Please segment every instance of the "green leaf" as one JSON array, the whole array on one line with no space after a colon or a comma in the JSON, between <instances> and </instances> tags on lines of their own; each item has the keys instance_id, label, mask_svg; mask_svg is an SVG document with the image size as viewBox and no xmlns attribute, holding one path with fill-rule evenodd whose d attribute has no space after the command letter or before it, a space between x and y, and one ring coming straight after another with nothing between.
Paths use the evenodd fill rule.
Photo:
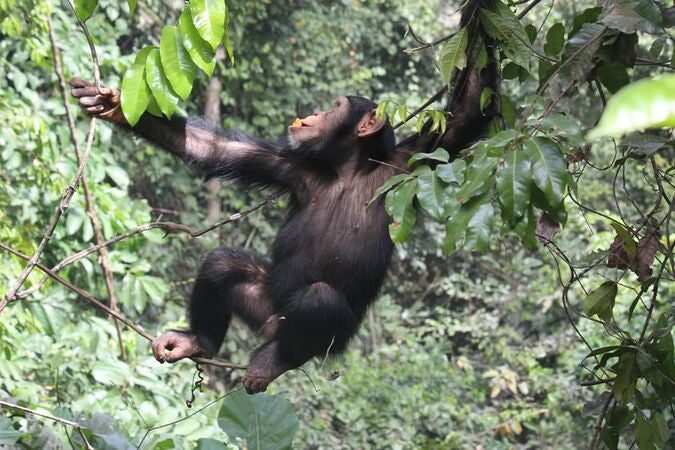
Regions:
<instances>
[{"instance_id":1,"label":"green leaf","mask_svg":"<svg viewBox=\"0 0 675 450\"><path fill-rule=\"evenodd\" d=\"M661 10L654 0L641 0L638 4L634 9L634 10L638 15L647 20L658 27L663 26L663 16Z\"/></svg>"},{"instance_id":2,"label":"green leaf","mask_svg":"<svg viewBox=\"0 0 675 450\"><path fill-rule=\"evenodd\" d=\"M468 28L462 28L446 43L440 53L438 62L443 80L447 83L450 83L454 70L457 69L461 70L466 67L467 60L466 51L468 44Z\"/></svg>"},{"instance_id":3,"label":"green leaf","mask_svg":"<svg viewBox=\"0 0 675 450\"><path fill-rule=\"evenodd\" d=\"M84 216L78 212L74 210L70 210L70 213L66 217L66 231L68 235L72 235L76 233L82 226L84 222Z\"/></svg>"},{"instance_id":4,"label":"green leaf","mask_svg":"<svg viewBox=\"0 0 675 450\"><path fill-rule=\"evenodd\" d=\"M599 21L611 29L615 29L626 34L631 34L636 32L636 27L640 19L639 15L632 9L632 5L628 4L622 5L614 5L610 7L610 13Z\"/></svg>"},{"instance_id":5,"label":"green leaf","mask_svg":"<svg viewBox=\"0 0 675 450\"><path fill-rule=\"evenodd\" d=\"M453 212L455 213L451 216L446 225L446 234L443 243L443 248L445 252L449 254L455 251L462 242L461 241L467 236L467 228L472 218L476 215L483 205L490 202L490 195L483 195L469 201ZM474 231L473 239L475 244L479 240L480 234L480 229L478 232ZM480 225L483 215L477 221Z\"/></svg>"},{"instance_id":6,"label":"green leaf","mask_svg":"<svg viewBox=\"0 0 675 450\"><path fill-rule=\"evenodd\" d=\"M161 63L160 52L157 48L151 50L148 54L146 62L146 81L157 103L163 114L170 118L176 112L179 99L173 91L163 71Z\"/></svg>"},{"instance_id":7,"label":"green leaf","mask_svg":"<svg viewBox=\"0 0 675 450\"><path fill-rule=\"evenodd\" d=\"M502 215L510 224L515 224L528 211L530 203L532 179L532 172L531 163L528 159L524 151L515 150L508 154L505 160L506 164L504 168L498 171L497 176L497 183L498 199L501 206Z\"/></svg>"},{"instance_id":8,"label":"green leaf","mask_svg":"<svg viewBox=\"0 0 675 450\"><path fill-rule=\"evenodd\" d=\"M137 4L137 0L127 0L128 6L131 13L135 12L135 11Z\"/></svg>"},{"instance_id":9,"label":"green leaf","mask_svg":"<svg viewBox=\"0 0 675 450\"><path fill-rule=\"evenodd\" d=\"M189 5L194 25L203 39L208 42L213 50L217 48L224 36L225 32L226 6L224 0L192 0Z\"/></svg>"},{"instance_id":10,"label":"green leaf","mask_svg":"<svg viewBox=\"0 0 675 450\"><path fill-rule=\"evenodd\" d=\"M412 179L400 185L388 193L385 199L385 208L394 221L389 227L389 231L391 238L394 243L402 243L409 237L416 220L416 212L412 202L416 191L417 179Z\"/></svg>"},{"instance_id":11,"label":"green leaf","mask_svg":"<svg viewBox=\"0 0 675 450\"><path fill-rule=\"evenodd\" d=\"M627 254L630 258L634 258L637 253L637 244L634 240L632 234L624 227L618 223L612 221L611 225L615 230L618 236L620 237L624 244L623 247Z\"/></svg>"},{"instance_id":12,"label":"green leaf","mask_svg":"<svg viewBox=\"0 0 675 450\"><path fill-rule=\"evenodd\" d=\"M481 91L479 104L481 113L483 113L486 107L490 105L492 98L494 94L494 90L488 86L489 87L486 87Z\"/></svg>"},{"instance_id":13,"label":"green leaf","mask_svg":"<svg viewBox=\"0 0 675 450\"><path fill-rule=\"evenodd\" d=\"M436 170L437 176L446 183L451 184L461 185L464 181L464 174L466 167L466 163L462 160L456 160L449 164L437 165Z\"/></svg>"},{"instance_id":14,"label":"green leaf","mask_svg":"<svg viewBox=\"0 0 675 450\"><path fill-rule=\"evenodd\" d=\"M509 96L504 95L500 95L500 105L502 116L507 125L512 128L515 126L516 114L516 108Z\"/></svg>"},{"instance_id":15,"label":"green leaf","mask_svg":"<svg viewBox=\"0 0 675 450\"><path fill-rule=\"evenodd\" d=\"M215 52L210 46L200 35L193 23L190 9L185 7L179 19L179 28L182 38L184 47L187 51L194 63L209 76L212 76L216 65Z\"/></svg>"},{"instance_id":16,"label":"green leaf","mask_svg":"<svg viewBox=\"0 0 675 450\"><path fill-rule=\"evenodd\" d=\"M443 187L435 170L421 174L417 179L417 198L422 208L431 214L436 219L441 221L444 217L444 213L446 202L446 195Z\"/></svg>"},{"instance_id":17,"label":"green leaf","mask_svg":"<svg viewBox=\"0 0 675 450\"><path fill-rule=\"evenodd\" d=\"M610 99L597 126L587 135L587 140L594 140L605 136L617 137L630 132L651 128L664 128L675 127L675 75L672 74L650 79L644 79L631 84L623 88Z\"/></svg>"},{"instance_id":18,"label":"green leaf","mask_svg":"<svg viewBox=\"0 0 675 450\"><path fill-rule=\"evenodd\" d=\"M641 412L637 410L636 418L635 439L637 446L641 450L657 450L655 443L655 437L649 422Z\"/></svg>"},{"instance_id":19,"label":"green leaf","mask_svg":"<svg viewBox=\"0 0 675 450\"><path fill-rule=\"evenodd\" d=\"M198 440L196 450L228 450L229 448L228 446L214 439L208 438L202 438ZM173 448L175 447L170 447Z\"/></svg>"},{"instance_id":20,"label":"green leaf","mask_svg":"<svg viewBox=\"0 0 675 450\"><path fill-rule=\"evenodd\" d=\"M534 183L544 194L551 206L555 208L562 203L569 178L567 167L564 157L557 144L548 138L542 137L527 139L524 146L528 157L532 164L532 170Z\"/></svg>"},{"instance_id":21,"label":"green leaf","mask_svg":"<svg viewBox=\"0 0 675 450\"><path fill-rule=\"evenodd\" d=\"M97 6L97 0L74 0L74 8L76 16L83 22L90 18Z\"/></svg>"},{"instance_id":22,"label":"green leaf","mask_svg":"<svg viewBox=\"0 0 675 450\"><path fill-rule=\"evenodd\" d=\"M594 23L592 24L584 24L582 28L572 37L568 39L563 56L563 65L560 69L560 74L564 77L570 80L584 81L593 67L593 58L596 52L600 47L602 34L603 36L607 28L599 24Z\"/></svg>"},{"instance_id":23,"label":"green leaf","mask_svg":"<svg viewBox=\"0 0 675 450\"><path fill-rule=\"evenodd\" d=\"M618 289L616 283L612 281L606 281L601 286L589 293L583 302L583 307L584 311L589 317L597 314L600 319L607 323L609 323L612 317L612 313Z\"/></svg>"},{"instance_id":24,"label":"green leaf","mask_svg":"<svg viewBox=\"0 0 675 450\"><path fill-rule=\"evenodd\" d=\"M240 438L246 441L248 450L272 450L291 449L292 439L298 428L299 423L290 402L281 397L264 393L253 395L246 394L242 389L224 398L217 420L220 427L230 438Z\"/></svg>"},{"instance_id":25,"label":"green leaf","mask_svg":"<svg viewBox=\"0 0 675 450\"><path fill-rule=\"evenodd\" d=\"M546 42L543 47L546 55L552 57L558 55L562 50L564 46L564 42L565 28L561 23L555 23L548 31L546 37Z\"/></svg>"},{"instance_id":26,"label":"green leaf","mask_svg":"<svg viewBox=\"0 0 675 450\"><path fill-rule=\"evenodd\" d=\"M226 7L225 12L225 28L224 35L223 39L224 47L232 65L234 65L235 61L234 51L231 40L229 34L230 14L226 4L225 7Z\"/></svg>"},{"instance_id":27,"label":"green leaf","mask_svg":"<svg viewBox=\"0 0 675 450\"><path fill-rule=\"evenodd\" d=\"M626 68L620 61L604 61L598 66L597 73L599 78L602 83L611 93L615 93L631 81Z\"/></svg>"},{"instance_id":28,"label":"green leaf","mask_svg":"<svg viewBox=\"0 0 675 450\"><path fill-rule=\"evenodd\" d=\"M505 5L498 1L496 1L496 11L482 10L480 15L480 19L487 34L491 37L503 43L501 48L505 55L515 63L524 68L529 70L530 48L528 36L522 24L515 14Z\"/></svg>"},{"instance_id":29,"label":"green leaf","mask_svg":"<svg viewBox=\"0 0 675 450\"><path fill-rule=\"evenodd\" d=\"M465 249L474 250L485 253L489 248L490 238L495 218L494 208L489 200L479 206L475 213L468 223L464 245Z\"/></svg>"},{"instance_id":30,"label":"green leaf","mask_svg":"<svg viewBox=\"0 0 675 450\"><path fill-rule=\"evenodd\" d=\"M498 162L498 158L486 157L476 161L475 160L467 167L465 178L465 182L462 186L453 196L461 203L465 203L473 197L481 195L492 186L494 182L493 173Z\"/></svg>"},{"instance_id":31,"label":"green leaf","mask_svg":"<svg viewBox=\"0 0 675 450\"><path fill-rule=\"evenodd\" d=\"M145 64L133 64L127 70L122 81L121 88L121 105L123 113L128 123L132 127L136 125L147 108L152 94L146 82L145 73Z\"/></svg>"},{"instance_id":32,"label":"green leaf","mask_svg":"<svg viewBox=\"0 0 675 450\"><path fill-rule=\"evenodd\" d=\"M369 202L366 207L370 207L373 202L374 202L383 194L399 184L410 178L410 174L398 174L389 178L383 185L376 189L374 193L373 197Z\"/></svg>"},{"instance_id":33,"label":"green leaf","mask_svg":"<svg viewBox=\"0 0 675 450\"><path fill-rule=\"evenodd\" d=\"M449 153L445 150L440 148L431 153L418 153L413 155L408 161L409 166L413 165L417 161L428 159L447 163L449 160Z\"/></svg>"},{"instance_id":34,"label":"green leaf","mask_svg":"<svg viewBox=\"0 0 675 450\"><path fill-rule=\"evenodd\" d=\"M652 59L657 60L659 59L667 42L668 37L665 35L661 35L655 39L650 47L649 52Z\"/></svg>"},{"instance_id":35,"label":"green leaf","mask_svg":"<svg viewBox=\"0 0 675 450\"><path fill-rule=\"evenodd\" d=\"M0 446L8 446L8 448L14 448L13 446L21 437L24 434L15 430L10 419L6 418L0 418Z\"/></svg>"},{"instance_id":36,"label":"green leaf","mask_svg":"<svg viewBox=\"0 0 675 450\"><path fill-rule=\"evenodd\" d=\"M160 58L164 72L170 83L173 89L181 99L186 100L192 88L195 76L196 68L183 45L180 30L175 26L165 26L162 32L160 46Z\"/></svg>"},{"instance_id":37,"label":"green leaf","mask_svg":"<svg viewBox=\"0 0 675 450\"><path fill-rule=\"evenodd\" d=\"M603 9L602 7L592 7L586 9L580 14L574 18L573 22L573 26L568 36L568 39L575 35L582 27L584 24L596 22L602 13Z\"/></svg>"}]
</instances>

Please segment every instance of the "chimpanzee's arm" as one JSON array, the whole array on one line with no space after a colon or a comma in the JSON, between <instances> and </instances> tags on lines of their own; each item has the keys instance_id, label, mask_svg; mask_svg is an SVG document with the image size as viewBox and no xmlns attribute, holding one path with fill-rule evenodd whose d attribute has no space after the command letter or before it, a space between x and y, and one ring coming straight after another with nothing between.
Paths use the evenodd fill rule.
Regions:
<instances>
[{"instance_id":1,"label":"chimpanzee's arm","mask_svg":"<svg viewBox=\"0 0 675 450\"><path fill-rule=\"evenodd\" d=\"M145 114L136 126L132 128L133 132L160 146L180 158L207 178L218 177L237 180L245 184L271 185L285 187L294 182L294 163L281 154L285 144L276 142L256 139L239 132L227 132L201 119L176 117L170 120Z\"/></svg>"}]
</instances>

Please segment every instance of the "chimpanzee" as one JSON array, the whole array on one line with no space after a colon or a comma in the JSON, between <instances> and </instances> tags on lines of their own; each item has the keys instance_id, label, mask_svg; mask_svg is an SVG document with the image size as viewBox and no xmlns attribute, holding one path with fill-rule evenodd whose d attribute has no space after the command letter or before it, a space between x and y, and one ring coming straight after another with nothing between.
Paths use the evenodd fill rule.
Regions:
<instances>
[{"instance_id":1,"label":"chimpanzee","mask_svg":"<svg viewBox=\"0 0 675 450\"><path fill-rule=\"evenodd\" d=\"M393 127L385 119L375 115L376 104L362 97L350 96L338 98L333 108L297 120L289 127L287 137L275 140L262 140L237 132L224 131L199 119L174 118L170 120L145 114L136 126L130 128L120 111L118 90L98 88L77 78L71 80L72 92L87 113L119 125L171 152L207 178L217 177L234 180L241 184L276 188L289 193L289 214L273 244L271 262L242 249L218 248L207 256L198 273L189 302L190 331L167 331L152 342L152 349L158 361L174 362L187 357L215 355L222 344L233 314L263 336L265 342L252 353L243 383L249 393L264 391L270 382L288 370L298 367L313 357L340 353L356 333L368 307L376 297L387 271L394 247L388 233L389 220L381 200L366 209L374 191L405 164L410 154L439 146L456 151L483 129L492 114L481 114L478 100L485 85L496 89L496 67L491 55L490 63L482 72L475 67L475 56L459 74L449 108L453 116L444 135L431 133L412 136L396 146ZM462 25L479 23L473 18L478 1L463 10ZM485 37L477 24L470 34Z\"/></svg>"}]
</instances>

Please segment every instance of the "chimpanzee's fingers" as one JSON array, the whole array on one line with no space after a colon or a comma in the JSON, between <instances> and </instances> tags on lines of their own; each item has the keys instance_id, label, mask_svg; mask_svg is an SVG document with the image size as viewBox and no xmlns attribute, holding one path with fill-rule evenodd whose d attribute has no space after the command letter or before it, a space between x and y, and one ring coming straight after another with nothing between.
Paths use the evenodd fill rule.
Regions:
<instances>
[{"instance_id":1,"label":"chimpanzee's fingers","mask_svg":"<svg viewBox=\"0 0 675 450\"><path fill-rule=\"evenodd\" d=\"M178 346L173 348L169 353L165 355L166 362L173 363L190 356L190 349L185 347Z\"/></svg>"},{"instance_id":2,"label":"chimpanzee's fingers","mask_svg":"<svg viewBox=\"0 0 675 450\"><path fill-rule=\"evenodd\" d=\"M101 105L105 104L106 98L100 95L96 95L94 96L87 96L79 98L79 102L81 106L86 107L92 106Z\"/></svg>"},{"instance_id":3,"label":"chimpanzee's fingers","mask_svg":"<svg viewBox=\"0 0 675 450\"><path fill-rule=\"evenodd\" d=\"M85 86L87 87L74 88L71 90L71 94L75 97L77 98L97 96L98 92L95 86Z\"/></svg>"},{"instance_id":4,"label":"chimpanzee's fingers","mask_svg":"<svg viewBox=\"0 0 675 450\"><path fill-rule=\"evenodd\" d=\"M89 82L83 80L78 77L72 77L70 81L71 87L75 88L79 88L89 86L93 86L93 83Z\"/></svg>"},{"instance_id":5,"label":"chimpanzee's fingers","mask_svg":"<svg viewBox=\"0 0 675 450\"><path fill-rule=\"evenodd\" d=\"M88 107L86 108L86 112L90 114L95 114L103 112L105 109L106 108L102 105L94 105L96 106Z\"/></svg>"},{"instance_id":6,"label":"chimpanzee's fingers","mask_svg":"<svg viewBox=\"0 0 675 450\"><path fill-rule=\"evenodd\" d=\"M102 95L111 96L109 95L114 95L115 91L111 88L103 87L101 87L99 91L100 94Z\"/></svg>"},{"instance_id":7,"label":"chimpanzee's fingers","mask_svg":"<svg viewBox=\"0 0 675 450\"><path fill-rule=\"evenodd\" d=\"M151 344L153 354L157 361L161 363L165 363L165 355L164 351L165 347L164 340L161 336L153 340Z\"/></svg>"}]
</instances>

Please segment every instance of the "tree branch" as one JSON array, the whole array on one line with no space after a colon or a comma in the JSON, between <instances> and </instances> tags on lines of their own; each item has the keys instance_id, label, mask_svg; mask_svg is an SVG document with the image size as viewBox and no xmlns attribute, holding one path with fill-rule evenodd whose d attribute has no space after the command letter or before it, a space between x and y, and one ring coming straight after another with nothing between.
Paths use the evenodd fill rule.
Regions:
<instances>
[{"instance_id":1,"label":"tree branch","mask_svg":"<svg viewBox=\"0 0 675 450\"><path fill-rule=\"evenodd\" d=\"M94 447L89 443L82 430L82 426L78 423L46 413L40 412L14 404L0 400L0 406L10 409L12 409L44 418L69 426L76 430L85 444L87 450L94 450Z\"/></svg>"}]
</instances>

